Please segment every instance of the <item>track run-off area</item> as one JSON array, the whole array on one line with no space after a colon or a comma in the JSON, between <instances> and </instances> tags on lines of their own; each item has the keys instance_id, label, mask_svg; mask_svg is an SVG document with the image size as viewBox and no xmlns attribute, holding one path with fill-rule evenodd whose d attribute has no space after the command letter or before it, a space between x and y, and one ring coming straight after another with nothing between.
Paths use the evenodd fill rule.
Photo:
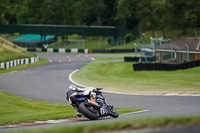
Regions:
<instances>
[{"instance_id":1,"label":"track run-off area","mask_svg":"<svg viewBox=\"0 0 200 133\"><path fill-rule=\"evenodd\" d=\"M92 61L92 58L106 56L110 57L114 56L123 57L123 55L117 55L95 54L88 54L90 55L82 54L73 54L51 53L36 53L41 58L45 58L50 59L51 63L45 65L29 68L0 75L0 91L3 91L31 99L46 101L56 103L68 104L65 98L65 92L69 85L73 84L69 79L69 75L74 71L82 67ZM165 96L143 95L125 94L106 92L103 93L110 104L117 108L132 107L145 108L146 110L142 112L135 113L131 113L124 115L120 115L118 119L104 118L100 120L94 121L85 120L75 121L66 121L66 123L61 123L70 125L94 123L102 123L114 121L118 121L132 118L149 117L172 116L193 116L200 115L200 96ZM44 126L48 127L47 125Z\"/></svg>"}]
</instances>

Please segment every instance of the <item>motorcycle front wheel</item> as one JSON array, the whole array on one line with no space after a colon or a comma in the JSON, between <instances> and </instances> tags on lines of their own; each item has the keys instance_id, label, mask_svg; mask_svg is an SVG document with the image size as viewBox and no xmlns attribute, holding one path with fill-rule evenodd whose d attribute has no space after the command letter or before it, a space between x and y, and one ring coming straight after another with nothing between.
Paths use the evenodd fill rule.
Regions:
<instances>
[{"instance_id":1,"label":"motorcycle front wheel","mask_svg":"<svg viewBox=\"0 0 200 133\"><path fill-rule=\"evenodd\" d=\"M113 108L111 111L111 112L110 116L114 118L118 118L119 115L117 111Z\"/></svg>"},{"instance_id":2,"label":"motorcycle front wheel","mask_svg":"<svg viewBox=\"0 0 200 133\"><path fill-rule=\"evenodd\" d=\"M83 115L91 120L97 120L99 117L100 116L98 111L97 111L93 109L94 111L91 110L91 107L90 107L86 105L85 104L83 101L81 104L80 102L78 109L79 107L79 110Z\"/></svg>"}]
</instances>

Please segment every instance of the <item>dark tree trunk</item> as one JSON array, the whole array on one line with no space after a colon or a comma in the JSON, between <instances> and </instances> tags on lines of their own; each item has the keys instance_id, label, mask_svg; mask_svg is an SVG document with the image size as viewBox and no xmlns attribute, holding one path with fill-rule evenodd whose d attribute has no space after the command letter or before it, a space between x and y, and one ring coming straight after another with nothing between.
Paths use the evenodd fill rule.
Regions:
<instances>
[{"instance_id":1,"label":"dark tree trunk","mask_svg":"<svg viewBox=\"0 0 200 133\"><path fill-rule=\"evenodd\" d=\"M194 31L195 36L197 36L198 35L197 30L197 24L195 24Z\"/></svg>"},{"instance_id":2,"label":"dark tree trunk","mask_svg":"<svg viewBox=\"0 0 200 133\"><path fill-rule=\"evenodd\" d=\"M152 36L154 39L155 35L155 31L153 27L152 32Z\"/></svg>"},{"instance_id":3,"label":"dark tree trunk","mask_svg":"<svg viewBox=\"0 0 200 133\"><path fill-rule=\"evenodd\" d=\"M166 37L165 33L164 28L162 28L162 33L164 39Z\"/></svg>"}]
</instances>

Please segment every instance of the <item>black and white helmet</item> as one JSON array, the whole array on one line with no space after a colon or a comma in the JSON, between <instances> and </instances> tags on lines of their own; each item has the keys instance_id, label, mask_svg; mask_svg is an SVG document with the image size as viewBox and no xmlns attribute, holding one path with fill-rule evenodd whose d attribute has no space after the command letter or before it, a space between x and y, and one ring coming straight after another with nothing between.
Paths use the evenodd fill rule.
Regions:
<instances>
[{"instance_id":1,"label":"black and white helmet","mask_svg":"<svg viewBox=\"0 0 200 133\"><path fill-rule=\"evenodd\" d=\"M74 85L70 85L68 89L75 90L78 88Z\"/></svg>"}]
</instances>

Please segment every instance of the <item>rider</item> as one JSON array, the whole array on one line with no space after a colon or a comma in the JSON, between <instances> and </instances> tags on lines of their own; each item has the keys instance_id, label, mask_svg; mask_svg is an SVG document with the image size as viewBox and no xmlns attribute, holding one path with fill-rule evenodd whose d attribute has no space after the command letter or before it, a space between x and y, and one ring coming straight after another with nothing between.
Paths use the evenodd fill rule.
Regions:
<instances>
[{"instance_id":1,"label":"rider","mask_svg":"<svg viewBox=\"0 0 200 133\"><path fill-rule=\"evenodd\" d=\"M76 95L78 92L82 92L87 93L92 92L92 93L95 98L94 94L95 94L95 96L98 91L99 90L103 89L104 88L97 87L95 88L93 87L79 88L74 85L70 85L67 91L66 92L66 98L69 102L70 106L71 104L74 109L77 115L77 116L81 117L83 115L78 111L77 107L73 106L71 101L69 97L72 95Z\"/></svg>"},{"instance_id":2,"label":"rider","mask_svg":"<svg viewBox=\"0 0 200 133\"><path fill-rule=\"evenodd\" d=\"M102 89L104 88L96 87L97 88L92 87L80 88L79 88L74 85L70 85L68 89L69 89L73 90L77 92L81 91L85 92L84 91L90 90L94 92L98 92L97 91Z\"/></svg>"}]
</instances>

